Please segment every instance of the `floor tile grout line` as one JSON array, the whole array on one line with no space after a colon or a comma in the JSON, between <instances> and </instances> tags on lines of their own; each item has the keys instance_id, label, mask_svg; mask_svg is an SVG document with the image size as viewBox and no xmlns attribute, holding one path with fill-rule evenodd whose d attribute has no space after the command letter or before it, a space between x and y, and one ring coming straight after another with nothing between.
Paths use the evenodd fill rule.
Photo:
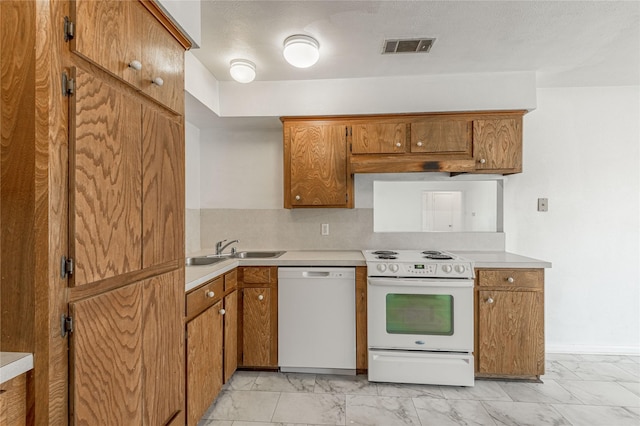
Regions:
<instances>
[{"instance_id":1,"label":"floor tile grout line","mask_svg":"<svg viewBox=\"0 0 640 426\"><path fill-rule=\"evenodd\" d=\"M282 392L279 392L278 396L278 400L277 400L275 405L274 406L272 414L271 412L270 421L268 422L273 423L273 417L275 416L275 412L276 412L282 396Z\"/></svg>"}]
</instances>

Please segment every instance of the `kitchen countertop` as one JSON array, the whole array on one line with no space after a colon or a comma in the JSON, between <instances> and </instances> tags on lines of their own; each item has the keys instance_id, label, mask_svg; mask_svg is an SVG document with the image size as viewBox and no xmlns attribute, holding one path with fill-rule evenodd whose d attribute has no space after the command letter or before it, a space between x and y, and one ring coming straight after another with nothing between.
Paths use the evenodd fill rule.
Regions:
<instances>
[{"instance_id":1,"label":"kitchen countertop","mask_svg":"<svg viewBox=\"0 0 640 426\"><path fill-rule=\"evenodd\" d=\"M474 266L477 268L551 268L552 266L551 262L536 259L502 251L455 251L454 253L460 256L474 261Z\"/></svg>"},{"instance_id":2,"label":"kitchen countertop","mask_svg":"<svg viewBox=\"0 0 640 426\"><path fill-rule=\"evenodd\" d=\"M311 251L287 251L281 256L277 258L251 259L242 259L234 258L211 265L201 266L187 266L185 269L186 292L206 282L239 266L367 266L361 251L309 250ZM211 250L199 252L190 256L212 254Z\"/></svg>"},{"instance_id":3,"label":"kitchen countertop","mask_svg":"<svg viewBox=\"0 0 640 426\"><path fill-rule=\"evenodd\" d=\"M234 269L239 266L367 266L361 251L353 250L338 251L332 250L310 250L308 251L288 251L278 258L258 259L242 259L234 258L211 265L199 266L186 266L185 271L185 291L189 291L214 278ZM502 251L455 251L454 253L474 261L476 268L550 268L552 263ZM200 256L210 254L214 251L210 249L190 254L190 256Z\"/></svg>"},{"instance_id":4,"label":"kitchen countertop","mask_svg":"<svg viewBox=\"0 0 640 426\"><path fill-rule=\"evenodd\" d=\"M30 353L6 352L0 352L0 384L4 383L24 373L33 369L33 355Z\"/></svg>"}]
</instances>

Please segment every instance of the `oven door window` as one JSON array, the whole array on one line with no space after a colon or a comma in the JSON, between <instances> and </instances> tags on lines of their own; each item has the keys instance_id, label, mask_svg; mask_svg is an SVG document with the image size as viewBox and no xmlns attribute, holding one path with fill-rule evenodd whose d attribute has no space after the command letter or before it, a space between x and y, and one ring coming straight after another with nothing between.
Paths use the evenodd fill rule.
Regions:
<instances>
[{"instance_id":1,"label":"oven door window","mask_svg":"<svg viewBox=\"0 0 640 426\"><path fill-rule=\"evenodd\" d=\"M390 334L440 335L451 336L453 332L454 319L453 296L449 295L407 294L386 294L386 331Z\"/></svg>"}]
</instances>

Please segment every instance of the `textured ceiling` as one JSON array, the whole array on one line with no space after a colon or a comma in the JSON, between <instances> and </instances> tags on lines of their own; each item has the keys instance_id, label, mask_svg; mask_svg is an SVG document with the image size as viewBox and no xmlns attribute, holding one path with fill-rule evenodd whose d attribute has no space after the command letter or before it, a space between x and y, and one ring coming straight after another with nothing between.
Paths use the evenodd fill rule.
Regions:
<instances>
[{"instance_id":1,"label":"textured ceiling","mask_svg":"<svg viewBox=\"0 0 640 426\"><path fill-rule=\"evenodd\" d=\"M640 85L640 1L312 1L228 1L202 0L202 48L192 51L220 82L230 80L228 66L231 59L242 58L252 60L257 66L257 80L295 80L492 72L513 71L537 71L539 86ZM321 44L321 59L311 69L297 69L286 63L281 54L283 40L291 34L304 34L314 36ZM429 54L381 55L384 38L405 38L432 37L437 39Z\"/></svg>"}]
</instances>

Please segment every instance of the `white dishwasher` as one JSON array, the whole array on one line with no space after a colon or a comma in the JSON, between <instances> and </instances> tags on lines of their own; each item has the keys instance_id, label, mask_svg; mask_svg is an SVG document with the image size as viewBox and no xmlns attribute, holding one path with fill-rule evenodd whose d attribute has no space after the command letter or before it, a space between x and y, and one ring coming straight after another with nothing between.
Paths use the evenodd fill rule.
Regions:
<instances>
[{"instance_id":1,"label":"white dishwasher","mask_svg":"<svg viewBox=\"0 0 640 426\"><path fill-rule=\"evenodd\" d=\"M335 374L355 374L356 368L355 294L355 268L329 267L278 267L278 361L281 371Z\"/></svg>"}]
</instances>

